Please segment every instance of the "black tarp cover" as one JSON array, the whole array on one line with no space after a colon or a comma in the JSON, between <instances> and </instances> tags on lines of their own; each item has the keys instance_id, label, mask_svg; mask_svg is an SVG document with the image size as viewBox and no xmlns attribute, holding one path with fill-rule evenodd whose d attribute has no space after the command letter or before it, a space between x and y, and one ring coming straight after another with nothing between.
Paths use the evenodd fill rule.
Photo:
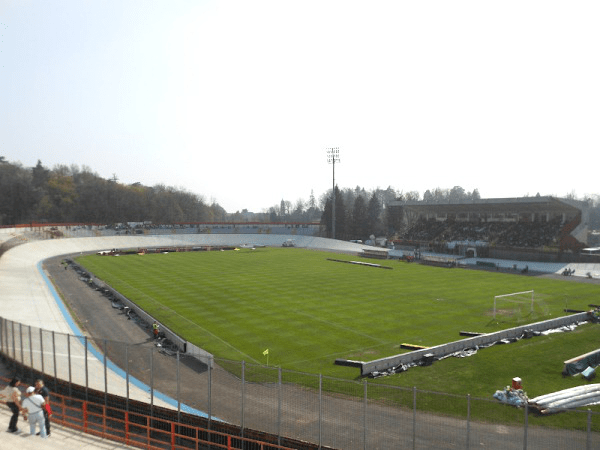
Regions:
<instances>
[{"instance_id":1,"label":"black tarp cover","mask_svg":"<svg viewBox=\"0 0 600 450\"><path fill-rule=\"evenodd\" d=\"M589 367L595 368L600 365L600 349L594 352L575 362L565 364L563 375L574 375L578 374L582 372Z\"/></svg>"}]
</instances>

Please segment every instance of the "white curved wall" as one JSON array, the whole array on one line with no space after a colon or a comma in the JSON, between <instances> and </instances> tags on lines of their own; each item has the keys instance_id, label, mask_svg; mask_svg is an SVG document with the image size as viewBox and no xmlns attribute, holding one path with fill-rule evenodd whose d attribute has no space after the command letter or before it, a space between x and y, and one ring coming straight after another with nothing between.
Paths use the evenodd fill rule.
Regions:
<instances>
[{"instance_id":1,"label":"white curved wall","mask_svg":"<svg viewBox=\"0 0 600 450\"><path fill-rule=\"evenodd\" d=\"M155 236L151 235L141 236L86 237L78 238L41 240L31 241L13 248L0 257L0 294L1 314L4 318L51 331L80 334L77 330L72 329L73 325L60 306L50 284L41 268L41 262L55 256L96 251L114 248L122 249L167 246L218 246L251 244L271 246L280 246L288 239L293 239L297 247L320 249L326 249L343 252L359 252L368 246L328 239L304 236L274 235L193 234L181 235L174 234Z\"/></svg>"}]
</instances>

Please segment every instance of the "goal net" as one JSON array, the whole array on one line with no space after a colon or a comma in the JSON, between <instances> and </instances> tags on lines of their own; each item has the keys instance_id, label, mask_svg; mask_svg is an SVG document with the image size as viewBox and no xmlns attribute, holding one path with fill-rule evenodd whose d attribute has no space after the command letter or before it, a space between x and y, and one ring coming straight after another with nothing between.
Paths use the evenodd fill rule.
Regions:
<instances>
[{"instance_id":1,"label":"goal net","mask_svg":"<svg viewBox=\"0 0 600 450\"><path fill-rule=\"evenodd\" d=\"M533 313L534 309L534 290L527 291L494 296L493 309L493 316L495 319L497 315L513 316L522 317L524 314Z\"/></svg>"}]
</instances>

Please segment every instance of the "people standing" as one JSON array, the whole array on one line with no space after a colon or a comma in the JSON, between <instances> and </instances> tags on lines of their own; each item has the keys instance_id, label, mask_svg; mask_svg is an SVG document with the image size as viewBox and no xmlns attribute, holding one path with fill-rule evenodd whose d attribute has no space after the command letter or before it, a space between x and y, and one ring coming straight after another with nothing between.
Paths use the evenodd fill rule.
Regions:
<instances>
[{"instance_id":1,"label":"people standing","mask_svg":"<svg viewBox=\"0 0 600 450\"><path fill-rule=\"evenodd\" d=\"M154 321L153 326L152 324L153 332L154 339L158 339L159 333L159 325L157 321Z\"/></svg>"},{"instance_id":2,"label":"people standing","mask_svg":"<svg viewBox=\"0 0 600 450\"><path fill-rule=\"evenodd\" d=\"M40 429L40 436L43 438L47 438L43 412L45 403L43 398L40 394L35 394L35 388L31 386L26 389L26 398L23 400L22 405L24 418L29 421L31 435L36 435L36 425L39 425Z\"/></svg>"},{"instance_id":3,"label":"people standing","mask_svg":"<svg viewBox=\"0 0 600 450\"><path fill-rule=\"evenodd\" d=\"M35 383L35 393L41 395L43 398L46 406L43 408L43 412L45 423L46 435L50 437L50 415L51 413L49 407L50 403L49 394L49 390L45 385L42 379L38 379Z\"/></svg>"},{"instance_id":4,"label":"people standing","mask_svg":"<svg viewBox=\"0 0 600 450\"><path fill-rule=\"evenodd\" d=\"M9 423L8 432L15 433L19 431L17 427L19 413L22 408L21 401L21 393L18 387L21 383L20 378L15 377L9 382L9 387L11 388L9 393L10 397L6 404L12 410L12 415Z\"/></svg>"}]
</instances>

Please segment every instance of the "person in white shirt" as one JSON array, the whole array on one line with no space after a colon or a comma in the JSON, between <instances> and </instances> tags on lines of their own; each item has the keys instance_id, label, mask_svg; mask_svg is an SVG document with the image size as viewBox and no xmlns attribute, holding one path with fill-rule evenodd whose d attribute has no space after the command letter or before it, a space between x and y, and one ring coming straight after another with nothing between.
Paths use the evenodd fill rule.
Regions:
<instances>
[{"instance_id":1,"label":"person in white shirt","mask_svg":"<svg viewBox=\"0 0 600 450\"><path fill-rule=\"evenodd\" d=\"M8 431L12 433L17 433L18 431L17 424L20 412L22 408L21 401L21 392L18 387L22 384L19 378L15 377L11 381L9 385L0 393L3 400L6 399L7 405L11 410L12 414L9 424Z\"/></svg>"},{"instance_id":2,"label":"person in white shirt","mask_svg":"<svg viewBox=\"0 0 600 450\"><path fill-rule=\"evenodd\" d=\"M47 437L43 412L43 408L45 404L44 398L40 395L35 393L35 388L31 386L26 389L26 397L22 402L23 413L25 420L28 420L30 425L30 435L36 435L36 425L39 424L40 430L40 435L43 439Z\"/></svg>"}]
</instances>

